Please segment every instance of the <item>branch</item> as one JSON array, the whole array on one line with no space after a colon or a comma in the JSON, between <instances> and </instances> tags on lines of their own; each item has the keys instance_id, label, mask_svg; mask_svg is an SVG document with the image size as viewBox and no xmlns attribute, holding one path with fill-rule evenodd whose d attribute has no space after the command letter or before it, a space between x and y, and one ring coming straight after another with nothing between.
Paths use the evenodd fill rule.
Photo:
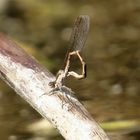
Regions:
<instances>
[{"instance_id":1,"label":"branch","mask_svg":"<svg viewBox=\"0 0 140 140\"><path fill-rule=\"evenodd\" d=\"M30 56L12 40L6 36L0 33L0 77L11 87L23 98L36 110L45 118L51 122L60 132L66 140L110 140L105 133L100 127L92 118L85 108L83 106L77 99L77 98L73 96L72 92L68 87L63 86L61 90L57 90L52 94L48 94L52 89L49 84L49 82L55 81L55 77L46 69L37 62L34 58Z\"/></svg>"}]
</instances>

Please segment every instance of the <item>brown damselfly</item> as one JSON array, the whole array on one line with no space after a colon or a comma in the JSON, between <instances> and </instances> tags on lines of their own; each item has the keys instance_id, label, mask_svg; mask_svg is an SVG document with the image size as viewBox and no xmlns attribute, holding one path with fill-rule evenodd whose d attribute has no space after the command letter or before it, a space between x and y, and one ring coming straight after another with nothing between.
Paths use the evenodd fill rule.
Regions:
<instances>
[{"instance_id":1,"label":"brown damselfly","mask_svg":"<svg viewBox=\"0 0 140 140\"><path fill-rule=\"evenodd\" d=\"M63 85L63 81L66 77L71 76L72 76L78 79L81 79L86 77L86 64L83 59L80 53L82 49L85 45L85 43L86 41L89 28L89 16L85 15L82 15L78 17L75 22L70 39L69 47L65 57L63 69L58 72L56 80L54 83L55 88L56 87L59 87ZM73 71L69 71L70 64L70 60L71 56L76 55L79 59L82 65L82 74L79 74Z\"/></svg>"}]
</instances>

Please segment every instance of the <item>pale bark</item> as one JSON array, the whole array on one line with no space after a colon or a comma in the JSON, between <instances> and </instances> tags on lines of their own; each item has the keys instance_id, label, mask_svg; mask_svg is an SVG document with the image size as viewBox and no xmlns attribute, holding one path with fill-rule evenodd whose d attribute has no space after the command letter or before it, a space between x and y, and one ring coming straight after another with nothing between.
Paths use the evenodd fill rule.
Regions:
<instances>
[{"instance_id":1,"label":"pale bark","mask_svg":"<svg viewBox=\"0 0 140 140\"><path fill-rule=\"evenodd\" d=\"M81 103L73 95L72 91L66 87L62 87L62 89L57 91L52 94L48 94L52 89L48 82L54 81L55 77L46 69L39 64L34 58L30 56L21 48L14 42L4 35L0 33L0 77L11 87L36 110L45 118L48 120L56 127L66 140L110 140L102 129L94 120Z\"/></svg>"}]
</instances>

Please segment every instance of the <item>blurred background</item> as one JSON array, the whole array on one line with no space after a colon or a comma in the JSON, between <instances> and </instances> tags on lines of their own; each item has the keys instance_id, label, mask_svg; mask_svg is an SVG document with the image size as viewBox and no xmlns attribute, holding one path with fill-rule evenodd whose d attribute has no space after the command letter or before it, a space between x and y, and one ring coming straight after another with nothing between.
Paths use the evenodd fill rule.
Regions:
<instances>
[{"instance_id":1,"label":"blurred background","mask_svg":"<svg viewBox=\"0 0 140 140\"><path fill-rule=\"evenodd\" d=\"M87 64L88 70L88 75L86 79L80 81L73 78L68 78L65 84L73 90L78 98L92 115L95 120L100 124L107 133L111 140L140 140L140 0L91 0L27 0L0 0L0 31L9 35L29 53L38 59L38 61L54 74L61 68L68 45L72 27L76 17L82 14L86 14L90 16L90 29L86 45L82 54ZM0 140L63 140L56 129L46 121L28 104L1 80L0 83ZM75 57L76 63L73 64L73 69L80 73L81 69L79 62Z\"/></svg>"}]
</instances>

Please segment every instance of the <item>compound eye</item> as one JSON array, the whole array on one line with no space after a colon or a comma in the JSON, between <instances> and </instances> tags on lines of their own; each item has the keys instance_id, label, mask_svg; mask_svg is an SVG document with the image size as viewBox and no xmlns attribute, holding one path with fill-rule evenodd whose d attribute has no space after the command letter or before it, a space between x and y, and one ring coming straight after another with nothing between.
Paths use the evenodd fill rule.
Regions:
<instances>
[{"instance_id":1,"label":"compound eye","mask_svg":"<svg viewBox=\"0 0 140 140\"><path fill-rule=\"evenodd\" d=\"M49 82L49 86L53 87L51 88L55 87L55 81L51 82Z\"/></svg>"}]
</instances>

